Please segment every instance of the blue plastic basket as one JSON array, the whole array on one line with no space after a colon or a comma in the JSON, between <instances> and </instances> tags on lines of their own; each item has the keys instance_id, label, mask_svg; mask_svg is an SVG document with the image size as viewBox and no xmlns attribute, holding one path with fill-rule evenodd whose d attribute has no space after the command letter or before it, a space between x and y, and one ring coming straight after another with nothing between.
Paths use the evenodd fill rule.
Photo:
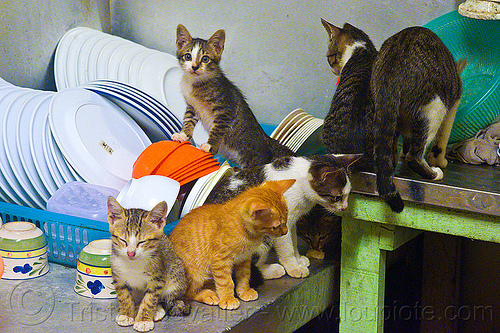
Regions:
<instances>
[{"instance_id":1,"label":"blue plastic basket","mask_svg":"<svg viewBox=\"0 0 500 333\"><path fill-rule=\"evenodd\" d=\"M48 261L72 267L76 267L78 256L81 250L91 241L101 239L105 239L110 237L108 223L89 219L66 215L12 204L3 202L0 202L0 215L4 223L15 221L25 221L33 223L43 231L46 237L48 254ZM164 230L167 235L169 235L177 223L177 220L166 225Z\"/></svg>"}]
</instances>

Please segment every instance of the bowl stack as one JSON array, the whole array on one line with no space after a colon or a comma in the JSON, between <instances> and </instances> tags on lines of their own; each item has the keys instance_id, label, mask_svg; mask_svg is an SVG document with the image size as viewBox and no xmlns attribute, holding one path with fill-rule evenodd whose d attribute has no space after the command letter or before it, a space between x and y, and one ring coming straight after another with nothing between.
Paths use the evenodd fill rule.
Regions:
<instances>
[{"instance_id":1,"label":"bowl stack","mask_svg":"<svg viewBox=\"0 0 500 333\"><path fill-rule=\"evenodd\" d=\"M145 149L136 160L133 166L132 177L137 179L149 175L161 175L176 180L183 185L217 170L220 168L220 164L211 154L204 152L193 146L189 142L161 141L152 144Z\"/></svg>"}]
</instances>

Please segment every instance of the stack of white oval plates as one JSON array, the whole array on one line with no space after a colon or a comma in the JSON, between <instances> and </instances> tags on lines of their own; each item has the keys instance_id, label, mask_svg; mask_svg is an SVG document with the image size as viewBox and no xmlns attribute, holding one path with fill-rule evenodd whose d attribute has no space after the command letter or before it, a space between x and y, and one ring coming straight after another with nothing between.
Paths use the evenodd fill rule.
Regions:
<instances>
[{"instance_id":1,"label":"stack of white oval plates","mask_svg":"<svg viewBox=\"0 0 500 333\"><path fill-rule=\"evenodd\" d=\"M301 109L296 109L288 114L278 125L271 135L271 137L277 140L284 145L290 148L294 152L299 155L309 155L322 152L324 148L321 141L321 132L324 121L323 119L313 117L303 110Z\"/></svg>"},{"instance_id":2,"label":"stack of white oval plates","mask_svg":"<svg viewBox=\"0 0 500 333\"><path fill-rule=\"evenodd\" d=\"M186 107L186 103L180 88L180 83L183 73L175 56L149 48L120 37L104 33L100 31L85 27L78 27L69 31L62 37L57 45L54 62L54 72L57 89L60 90L69 87L76 87L95 80L104 79L122 82L134 87L156 98L168 108L179 121L183 119ZM201 126L196 126L193 137L198 145L207 141L208 135Z\"/></svg>"},{"instance_id":3,"label":"stack of white oval plates","mask_svg":"<svg viewBox=\"0 0 500 333\"><path fill-rule=\"evenodd\" d=\"M179 129L180 125L173 122L168 124L173 129L167 128L167 122L145 122L139 115L140 108L134 109L130 106L126 111L99 94L84 88L70 88L56 93L19 87L0 79L0 118L2 122L2 135L0 135L0 200L7 202L30 207L44 209L49 198L65 183L77 180L83 181L120 190L131 177L133 163L144 149L151 144L151 140L140 126L151 128L152 136L159 139L169 138L171 134Z\"/></svg>"}]
</instances>

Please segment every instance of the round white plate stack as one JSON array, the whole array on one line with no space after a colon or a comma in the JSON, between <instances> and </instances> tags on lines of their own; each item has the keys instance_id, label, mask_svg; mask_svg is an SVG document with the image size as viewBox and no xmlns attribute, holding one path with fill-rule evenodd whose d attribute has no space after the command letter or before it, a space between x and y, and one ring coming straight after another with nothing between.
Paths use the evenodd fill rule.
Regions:
<instances>
[{"instance_id":1,"label":"round white plate stack","mask_svg":"<svg viewBox=\"0 0 500 333\"><path fill-rule=\"evenodd\" d=\"M62 37L57 45L54 62L54 70L56 85L58 90L70 87L76 87L95 80L103 79L122 82L151 95L165 105L179 120L183 119L186 107L186 103L180 88L180 83L183 73L175 56L142 46L129 40L86 27L78 27L69 31ZM208 135L200 125L195 127L194 139L198 145L207 141Z\"/></svg>"},{"instance_id":2,"label":"round white plate stack","mask_svg":"<svg viewBox=\"0 0 500 333\"><path fill-rule=\"evenodd\" d=\"M2 122L2 135L0 135L0 200L6 202L29 207L45 209L48 199L62 186L66 183L77 180L120 190L131 177L133 163L144 149L152 143L141 127L150 127L153 138L165 139L180 128L180 124L173 121L169 123L154 122L139 112L144 110L131 104L126 111L99 94L83 87L66 89L57 93L18 87L0 79L0 118ZM129 96L124 96L132 101L137 101Z\"/></svg>"},{"instance_id":3,"label":"round white plate stack","mask_svg":"<svg viewBox=\"0 0 500 333\"><path fill-rule=\"evenodd\" d=\"M309 155L318 152L322 146L321 138L320 138L322 126L325 120L313 117L303 110L301 109L296 109L288 114L278 125L270 136L291 149L291 150L299 155Z\"/></svg>"}]
</instances>

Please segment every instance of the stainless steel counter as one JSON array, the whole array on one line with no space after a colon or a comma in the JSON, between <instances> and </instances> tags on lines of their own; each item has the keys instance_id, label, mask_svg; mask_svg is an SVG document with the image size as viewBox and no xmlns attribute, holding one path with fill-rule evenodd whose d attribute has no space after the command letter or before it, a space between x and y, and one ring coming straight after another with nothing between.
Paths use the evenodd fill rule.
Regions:
<instances>
[{"instance_id":1,"label":"stainless steel counter","mask_svg":"<svg viewBox=\"0 0 500 333\"><path fill-rule=\"evenodd\" d=\"M448 167L444 170L444 178L439 181L424 180L417 174L405 166L399 163L394 180L396 186L400 192L403 200L413 202L428 204L435 206L462 210L470 212L481 213L500 217L500 166L478 165L471 165L449 160ZM377 195L376 186L376 175L372 173L362 173L352 176L353 192L362 194Z\"/></svg>"}]
</instances>

